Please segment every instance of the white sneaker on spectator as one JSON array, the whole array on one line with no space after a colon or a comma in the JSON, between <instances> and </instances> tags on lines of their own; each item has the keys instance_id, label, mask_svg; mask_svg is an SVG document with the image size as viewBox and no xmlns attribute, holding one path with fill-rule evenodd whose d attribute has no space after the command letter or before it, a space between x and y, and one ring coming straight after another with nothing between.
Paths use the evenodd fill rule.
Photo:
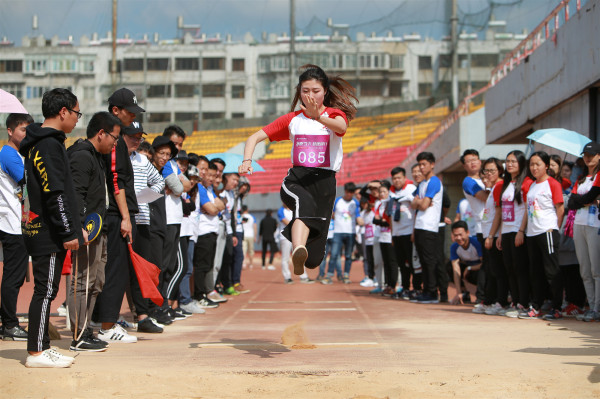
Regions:
<instances>
[{"instance_id":1,"label":"white sneaker on spectator","mask_svg":"<svg viewBox=\"0 0 600 399\"><path fill-rule=\"evenodd\" d=\"M111 342L120 343L137 343L137 337L129 334L125 329L118 324L114 324L111 329L107 330L100 329L98 334L98 338L106 342L113 343Z\"/></svg>"},{"instance_id":2,"label":"white sneaker on spectator","mask_svg":"<svg viewBox=\"0 0 600 399\"><path fill-rule=\"evenodd\" d=\"M499 313L503 308L498 302L497 302L492 305L487 307L484 312L487 315L498 315Z\"/></svg>"},{"instance_id":3,"label":"white sneaker on spectator","mask_svg":"<svg viewBox=\"0 0 600 399\"><path fill-rule=\"evenodd\" d=\"M227 302L228 299L215 290L214 290L207 295L207 296L211 301L219 303L223 302Z\"/></svg>"},{"instance_id":4,"label":"white sneaker on spectator","mask_svg":"<svg viewBox=\"0 0 600 399\"><path fill-rule=\"evenodd\" d=\"M67 310L64 304L61 304L57 310L58 314L58 315L62 317L67 316Z\"/></svg>"},{"instance_id":5,"label":"white sneaker on spectator","mask_svg":"<svg viewBox=\"0 0 600 399\"><path fill-rule=\"evenodd\" d=\"M52 348L45 350L39 355L28 355L26 359L25 366L31 368L64 368L69 367L74 363L74 358L62 355L59 352Z\"/></svg>"},{"instance_id":6,"label":"white sneaker on spectator","mask_svg":"<svg viewBox=\"0 0 600 399\"><path fill-rule=\"evenodd\" d=\"M366 276L364 280L359 283L362 287L374 287L375 284L373 280L367 277Z\"/></svg>"},{"instance_id":7,"label":"white sneaker on spectator","mask_svg":"<svg viewBox=\"0 0 600 399\"><path fill-rule=\"evenodd\" d=\"M269 270L276 270L276 267L272 265L268 265L267 268Z\"/></svg>"},{"instance_id":8,"label":"white sneaker on spectator","mask_svg":"<svg viewBox=\"0 0 600 399\"><path fill-rule=\"evenodd\" d=\"M484 314L488 306L487 306L482 303L477 303L472 310L473 313L478 314Z\"/></svg>"},{"instance_id":9,"label":"white sneaker on spectator","mask_svg":"<svg viewBox=\"0 0 600 399\"><path fill-rule=\"evenodd\" d=\"M505 313L505 316L508 317L513 318L517 318L519 313L525 310L525 309L521 304L517 304L517 306L507 310Z\"/></svg>"},{"instance_id":10,"label":"white sneaker on spectator","mask_svg":"<svg viewBox=\"0 0 600 399\"><path fill-rule=\"evenodd\" d=\"M205 310L198 305L196 301L192 301L187 304L180 304L180 307L184 310L191 313L200 314L204 314Z\"/></svg>"}]
</instances>

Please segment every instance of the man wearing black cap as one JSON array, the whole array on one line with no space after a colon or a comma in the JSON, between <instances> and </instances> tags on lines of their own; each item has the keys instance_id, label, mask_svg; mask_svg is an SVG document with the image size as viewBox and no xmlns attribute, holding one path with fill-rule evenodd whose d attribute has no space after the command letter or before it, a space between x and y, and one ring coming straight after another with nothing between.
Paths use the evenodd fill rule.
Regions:
<instances>
[{"instance_id":1,"label":"man wearing black cap","mask_svg":"<svg viewBox=\"0 0 600 399\"><path fill-rule=\"evenodd\" d=\"M134 185L134 177L127 144L124 140L119 140L116 146L110 154L105 156L107 186L109 199L109 206L104 223L106 227L108 254L105 269L105 285L102 292L98 297L92 320L102 323L102 327L98 335L99 338L108 342L123 342L130 343L137 342L137 338L128 334L124 329L117 324L123 296L128 282L130 262L127 241L134 242L135 226L132 220L138 211ZM109 96L109 112L118 117L123 126L130 126L138 113L145 111L137 105L137 99L132 91L123 87ZM141 135L138 144L142 140Z\"/></svg>"},{"instance_id":2,"label":"man wearing black cap","mask_svg":"<svg viewBox=\"0 0 600 399\"><path fill-rule=\"evenodd\" d=\"M137 114L145 112L145 110L137 105L137 99L134 93L130 90L126 88L121 88L114 92L108 99L109 104L108 111L120 119L124 127L129 126L135 119Z\"/></svg>"}]
</instances>

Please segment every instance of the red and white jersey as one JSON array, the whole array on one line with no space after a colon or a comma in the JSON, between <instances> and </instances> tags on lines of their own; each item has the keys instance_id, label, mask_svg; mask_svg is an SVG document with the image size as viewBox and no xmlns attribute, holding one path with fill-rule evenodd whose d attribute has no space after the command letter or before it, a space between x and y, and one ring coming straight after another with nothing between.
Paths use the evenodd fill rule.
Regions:
<instances>
[{"instance_id":1,"label":"red and white jersey","mask_svg":"<svg viewBox=\"0 0 600 399\"><path fill-rule=\"evenodd\" d=\"M531 178L527 177L523 180L521 187L521 198L523 199L520 205L515 199L515 186L513 182L509 183L509 184L503 193L501 187L495 191L493 196L497 207L501 207L502 215L502 221L501 234L514 233L519 231L525 211L526 203L524 198L532 182Z\"/></svg>"},{"instance_id":2,"label":"red and white jersey","mask_svg":"<svg viewBox=\"0 0 600 399\"><path fill-rule=\"evenodd\" d=\"M263 129L271 141L291 140L293 144L291 158L294 166L317 167L338 172L341 167L343 157L342 138L344 134L335 132L325 126L321 123L308 117L301 111L291 112L278 118ZM347 117L342 110L327 107L320 117L326 117L334 119L338 116L342 116L348 125Z\"/></svg>"},{"instance_id":3,"label":"red and white jersey","mask_svg":"<svg viewBox=\"0 0 600 399\"><path fill-rule=\"evenodd\" d=\"M591 226L596 228L600 228L600 221L597 216L598 208L595 204L589 204L579 210L578 208L575 218L574 223L578 225ZM576 182L574 187L572 193L583 195L588 193L591 190L592 186L600 187L600 172L593 176L588 175L582 184Z\"/></svg>"},{"instance_id":4,"label":"red and white jersey","mask_svg":"<svg viewBox=\"0 0 600 399\"><path fill-rule=\"evenodd\" d=\"M528 221L527 226L527 231L526 235L530 237L545 233L550 230L559 230L557 215L555 207L556 204L564 203L561 184L553 178L549 178L543 182L539 183L534 181L531 185L526 195L524 195L527 206Z\"/></svg>"},{"instance_id":5,"label":"red and white jersey","mask_svg":"<svg viewBox=\"0 0 600 399\"><path fill-rule=\"evenodd\" d=\"M488 237L490 234L496 212L496 207L495 202L496 192L501 191L503 183L501 179L493 186L485 204L481 220L482 233L484 238ZM498 237L498 230L494 236L494 237Z\"/></svg>"}]
</instances>

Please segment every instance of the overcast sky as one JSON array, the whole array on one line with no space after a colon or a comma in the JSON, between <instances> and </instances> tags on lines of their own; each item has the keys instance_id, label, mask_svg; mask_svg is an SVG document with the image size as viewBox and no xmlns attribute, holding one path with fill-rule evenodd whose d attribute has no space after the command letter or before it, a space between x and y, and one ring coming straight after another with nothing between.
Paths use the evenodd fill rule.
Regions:
<instances>
[{"instance_id":1,"label":"overcast sky","mask_svg":"<svg viewBox=\"0 0 600 399\"><path fill-rule=\"evenodd\" d=\"M229 33L237 40L241 40L246 32L250 32L259 40L262 31L273 33L289 32L289 16L290 0L118 0L118 38L127 33L135 39L158 32L163 40L177 37L177 16L183 15L185 25L201 25L201 31L209 36L220 33L222 37ZM450 0L296 0L296 24L298 32L309 27L314 18L325 22L330 16L335 24L349 24L353 33L361 30L369 33L374 31L383 36L390 29L397 35L415 32L438 39L446 34ZM73 34L76 43L82 35L91 36L95 31L103 38L111 28L112 18L112 0L0 0L0 38L5 36L19 46L23 36L33 35L32 16L37 13L39 27L36 33L51 37L57 34L62 40ZM459 0L459 14L470 14L469 21L477 21L475 25L489 18L490 4L502 5L493 9L495 17L508 20L510 29L519 32L525 27L532 29L558 4L559 0ZM516 4L517 6L506 7L501 4Z\"/></svg>"}]
</instances>

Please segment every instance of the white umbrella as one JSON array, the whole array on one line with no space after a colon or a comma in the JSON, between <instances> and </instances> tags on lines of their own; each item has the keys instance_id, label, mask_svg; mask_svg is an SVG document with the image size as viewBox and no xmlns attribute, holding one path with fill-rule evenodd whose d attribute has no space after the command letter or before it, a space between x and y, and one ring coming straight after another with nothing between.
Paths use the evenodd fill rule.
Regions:
<instances>
[{"instance_id":1,"label":"white umbrella","mask_svg":"<svg viewBox=\"0 0 600 399\"><path fill-rule=\"evenodd\" d=\"M0 89L0 113L15 113L28 114L28 112L16 97L10 93Z\"/></svg>"}]
</instances>

